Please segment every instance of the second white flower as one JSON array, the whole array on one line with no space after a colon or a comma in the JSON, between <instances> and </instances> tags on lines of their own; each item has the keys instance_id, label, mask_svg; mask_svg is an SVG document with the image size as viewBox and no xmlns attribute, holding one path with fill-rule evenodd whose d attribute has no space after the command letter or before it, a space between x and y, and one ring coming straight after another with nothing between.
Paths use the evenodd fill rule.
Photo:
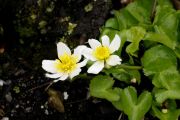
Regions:
<instances>
[{"instance_id":1,"label":"second white flower","mask_svg":"<svg viewBox=\"0 0 180 120\"><path fill-rule=\"evenodd\" d=\"M116 34L114 38L110 44L110 42L109 37L106 35L102 36L102 44L97 40L93 39L89 39L88 42L91 48L87 48L83 51L83 55L89 60L94 61L94 64L88 69L88 73L98 74L106 65L109 66L114 66L122 63L120 62L122 61L118 55L113 55L113 53L119 49L121 42L121 41L120 37Z\"/></svg>"}]
</instances>

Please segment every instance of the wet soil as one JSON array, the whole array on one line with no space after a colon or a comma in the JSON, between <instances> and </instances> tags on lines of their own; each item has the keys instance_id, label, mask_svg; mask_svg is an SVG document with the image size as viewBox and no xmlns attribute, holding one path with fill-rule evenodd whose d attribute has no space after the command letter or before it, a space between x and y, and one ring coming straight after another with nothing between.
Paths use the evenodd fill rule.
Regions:
<instances>
[{"instance_id":1,"label":"wet soil","mask_svg":"<svg viewBox=\"0 0 180 120\"><path fill-rule=\"evenodd\" d=\"M4 114L0 114L0 118L7 117L11 120L64 120L117 120L121 113L117 110L107 101L89 97L89 80L83 79L78 79L72 82L68 81L60 81L50 87L61 93L67 92L69 96L68 99L63 101L65 112L63 113L58 112L55 108L51 107L48 102L48 95L45 89L52 80L44 76L45 72L41 67L41 63L43 59L51 59L53 60L57 58L56 47L56 43L62 38L64 38L66 43L73 48L77 45L86 42L88 38L98 38L99 34L99 29L110 16L110 11L114 8L118 9L122 5L115 3L114 5L108 0L57 0L53 0L54 4L53 12L49 13L43 12L51 2L47 0L43 2L41 0L42 7L38 7L37 1L30 0L24 1L19 0L15 2L8 0L6 2L0 1L1 5L0 14L1 15L0 26L3 30L0 34L0 48L2 52L0 54L0 79L8 83L0 88L0 109ZM71 34L67 33L69 21L77 25ZM29 20L29 16L35 13L37 16L35 21ZM39 29L39 24L42 20L46 20L46 25ZM93 6L91 10L86 12L85 7L89 4ZM67 20L64 20L67 16L71 17Z\"/></svg>"}]
</instances>

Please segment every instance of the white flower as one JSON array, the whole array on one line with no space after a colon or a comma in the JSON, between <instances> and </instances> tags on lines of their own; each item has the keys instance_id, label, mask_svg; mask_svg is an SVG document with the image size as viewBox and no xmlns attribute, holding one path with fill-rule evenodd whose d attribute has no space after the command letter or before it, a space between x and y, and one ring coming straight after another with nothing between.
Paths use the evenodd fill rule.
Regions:
<instances>
[{"instance_id":1,"label":"white flower","mask_svg":"<svg viewBox=\"0 0 180 120\"><path fill-rule=\"evenodd\" d=\"M61 42L60 41L57 45L58 59L54 60L43 60L42 63L42 68L48 72L50 72L46 74L46 77L53 78L55 78L54 82L56 82L60 80L64 80L70 77L71 79L76 76L81 72L81 67L85 66L87 62L87 60L80 62L82 53L81 55L83 49L87 47L83 46L78 46L78 47L74 49L74 53L72 55L70 49L69 50L68 46Z\"/></svg>"},{"instance_id":2,"label":"white flower","mask_svg":"<svg viewBox=\"0 0 180 120\"><path fill-rule=\"evenodd\" d=\"M121 64L121 60L119 56L115 55L112 54L119 49L121 42L120 36L116 35L115 36L111 43L110 42L109 37L107 35L103 35L105 36L102 36L102 44L97 40L93 39L89 39L88 42L91 48L85 48L84 52L83 50L83 55L89 60L94 61L94 64L88 69L88 73L98 74L104 67L105 66L114 66L120 64Z\"/></svg>"}]
</instances>

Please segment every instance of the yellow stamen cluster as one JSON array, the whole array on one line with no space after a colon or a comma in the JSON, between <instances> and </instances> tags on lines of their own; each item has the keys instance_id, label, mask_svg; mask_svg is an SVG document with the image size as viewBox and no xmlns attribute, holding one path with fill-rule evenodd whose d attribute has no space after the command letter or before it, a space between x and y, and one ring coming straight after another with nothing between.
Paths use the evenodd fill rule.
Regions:
<instances>
[{"instance_id":1,"label":"yellow stamen cluster","mask_svg":"<svg viewBox=\"0 0 180 120\"><path fill-rule=\"evenodd\" d=\"M60 58L59 59L61 60L59 60L57 59L55 63L55 66L58 72L70 73L71 72L77 67L77 58L75 56L71 55L69 55L65 53L64 55L60 56Z\"/></svg>"},{"instance_id":2,"label":"yellow stamen cluster","mask_svg":"<svg viewBox=\"0 0 180 120\"><path fill-rule=\"evenodd\" d=\"M94 50L93 54L98 60L102 60L107 59L110 55L110 51L108 47L104 46L100 46L98 47Z\"/></svg>"}]
</instances>

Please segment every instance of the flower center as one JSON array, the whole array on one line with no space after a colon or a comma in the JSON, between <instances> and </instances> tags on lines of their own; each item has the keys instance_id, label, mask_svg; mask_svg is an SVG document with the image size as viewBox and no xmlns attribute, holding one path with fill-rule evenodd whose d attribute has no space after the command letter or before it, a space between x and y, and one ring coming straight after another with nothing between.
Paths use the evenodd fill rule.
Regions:
<instances>
[{"instance_id":1,"label":"flower center","mask_svg":"<svg viewBox=\"0 0 180 120\"><path fill-rule=\"evenodd\" d=\"M107 59L110 55L110 51L108 47L104 46L100 46L98 47L94 50L93 54L96 58L100 60Z\"/></svg>"},{"instance_id":2,"label":"flower center","mask_svg":"<svg viewBox=\"0 0 180 120\"><path fill-rule=\"evenodd\" d=\"M60 59L59 61L58 58L55 62L55 66L58 72L70 73L71 72L77 67L77 63L76 65L77 61L77 58L75 56L71 55L69 55L65 53L64 55L60 56L59 60Z\"/></svg>"}]
</instances>

